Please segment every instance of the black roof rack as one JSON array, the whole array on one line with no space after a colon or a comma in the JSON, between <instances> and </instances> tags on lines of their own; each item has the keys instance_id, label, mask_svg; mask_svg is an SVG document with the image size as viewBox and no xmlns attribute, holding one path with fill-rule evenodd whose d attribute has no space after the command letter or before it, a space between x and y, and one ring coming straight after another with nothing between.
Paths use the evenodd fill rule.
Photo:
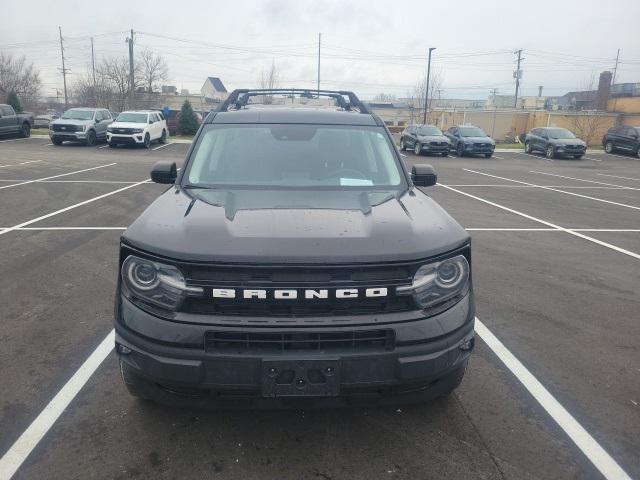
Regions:
<instances>
[{"instance_id":1,"label":"black roof rack","mask_svg":"<svg viewBox=\"0 0 640 480\"><path fill-rule=\"evenodd\" d=\"M367 114L371 113L365 104L351 91L340 91L309 89L298 89L294 88L286 89L235 89L222 104L218 107L216 111L221 112L228 111L231 106L237 110L247 105L250 97L278 94L288 95L293 98L296 94L301 98L318 98L322 97L334 99L337 105L345 110L350 111L355 108L361 113ZM345 99L346 96L349 102Z\"/></svg>"}]
</instances>

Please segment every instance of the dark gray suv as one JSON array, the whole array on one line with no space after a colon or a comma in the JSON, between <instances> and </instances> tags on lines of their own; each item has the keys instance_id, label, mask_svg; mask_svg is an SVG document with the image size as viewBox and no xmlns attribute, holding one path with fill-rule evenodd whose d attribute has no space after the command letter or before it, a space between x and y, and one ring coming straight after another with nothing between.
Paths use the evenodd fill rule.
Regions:
<instances>
[{"instance_id":1,"label":"dark gray suv","mask_svg":"<svg viewBox=\"0 0 640 480\"><path fill-rule=\"evenodd\" d=\"M434 126L430 125L411 125L402 132L400 140L400 150L412 149L416 155L429 154L436 154L444 156L448 155L451 143L447 137L443 134L441 130Z\"/></svg>"},{"instance_id":2,"label":"dark gray suv","mask_svg":"<svg viewBox=\"0 0 640 480\"><path fill-rule=\"evenodd\" d=\"M116 348L123 380L132 394L166 404L189 406L327 406L366 402L415 402L450 393L461 381L474 344L474 304L471 277L471 245L468 233L420 188L435 185L437 178L430 165L415 165L408 173L386 126L352 92L289 90L235 90L217 111L207 115L178 174L175 162L158 162L150 174L155 182L171 185L122 235L115 312ZM328 108L306 108L303 104L322 100L336 103ZM266 106L254 103L268 95L273 104Z\"/></svg>"},{"instance_id":3,"label":"dark gray suv","mask_svg":"<svg viewBox=\"0 0 640 480\"><path fill-rule=\"evenodd\" d=\"M564 128L552 127L545 127L541 128L534 128L525 136L525 153L543 152L547 158L564 157L572 157L579 160L585 153L588 145L583 140L579 139L570 131Z\"/></svg>"}]
</instances>

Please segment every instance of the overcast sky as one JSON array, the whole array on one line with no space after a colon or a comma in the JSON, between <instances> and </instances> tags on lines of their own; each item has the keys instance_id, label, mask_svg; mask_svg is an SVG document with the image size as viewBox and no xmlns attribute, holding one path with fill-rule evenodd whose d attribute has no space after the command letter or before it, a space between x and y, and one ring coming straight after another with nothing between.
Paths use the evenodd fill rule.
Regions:
<instances>
[{"instance_id":1,"label":"overcast sky","mask_svg":"<svg viewBox=\"0 0 640 480\"><path fill-rule=\"evenodd\" d=\"M426 50L436 46L431 70L441 77L442 98L486 98L495 86L501 95L514 93L515 50L523 48L523 95L536 95L538 85L544 86L544 94L555 95L587 87L591 77L614 66L617 48L622 49L616 82L640 82L640 0L610 0L606 3L587 0L538 0L530 2L495 0L420 1L328 0L314 1L296 0L174 1L112 0L102 1L50 0L4 1L2 7L3 22L0 31L0 50L26 56L42 71L44 95L54 95L62 86L58 26L62 26L71 84L74 77L87 71L91 57L89 36L94 36L96 57L127 55L126 35L132 27L136 33L136 49L148 47L165 57L169 65L169 83L198 93L206 76L219 76L228 89L258 85L261 72L275 62L280 75L280 86L315 86L317 71L317 35L322 31L321 87L351 89L368 99L381 92L405 96L426 72Z\"/></svg>"}]
</instances>

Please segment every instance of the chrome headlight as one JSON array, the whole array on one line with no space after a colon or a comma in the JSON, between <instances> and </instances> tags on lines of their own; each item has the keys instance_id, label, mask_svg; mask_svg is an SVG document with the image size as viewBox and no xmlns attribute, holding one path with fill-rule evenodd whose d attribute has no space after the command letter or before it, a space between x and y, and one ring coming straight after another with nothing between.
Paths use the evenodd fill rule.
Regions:
<instances>
[{"instance_id":1,"label":"chrome headlight","mask_svg":"<svg viewBox=\"0 0 640 480\"><path fill-rule=\"evenodd\" d=\"M469 287L470 269L467 259L462 255L457 256L433 263L421 266L416 273L411 285L396 287L396 295L413 295L416 304L422 309L433 307L466 293Z\"/></svg>"},{"instance_id":2,"label":"chrome headlight","mask_svg":"<svg viewBox=\"0 0 640 480\"><path fill-rule=\"evenodd\" d=\"M113 128L109 127L108 126L107 131L108 133L112 133L113 132Z\"/></svg>"},{"instance_id":3,"label":"chrome headlight","mask_svg":"<svg viewBox=\"0 0 640 480\"><path fill-rule=\"evenodd\" d=\"M124 260L121 269L122 284L125 295L135 303L144 303L174 311L178 309L185 298L190 295L201 295L204 290L200 287L193 287L187 286L184 277L178 268L131 255Z\"/></svg>"},{"instance_id":4,"label":"chrome headlight","mask_svg":"<svg viewBox=\"0 0 640 480\"><path fill-rule=\"evenodd\" d=\"M141 133L145 130L139 128L138 129L134 129L132 130L134 134L135 133Z\"/></svg>"}]
</instances>

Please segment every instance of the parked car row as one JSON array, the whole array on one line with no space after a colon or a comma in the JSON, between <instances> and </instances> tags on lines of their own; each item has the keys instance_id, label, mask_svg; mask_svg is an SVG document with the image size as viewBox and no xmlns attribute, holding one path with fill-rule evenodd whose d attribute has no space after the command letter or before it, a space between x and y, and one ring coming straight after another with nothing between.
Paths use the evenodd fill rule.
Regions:
<instances>
[{"instance_id":1,"label":"parked car row","mask_svg":"<svg viewBox=\"0 0 640 480\"><path fill-rule=\"evenodd\" d=\"M460 157L468 155L482 155L488 158L492 157L496 145L495 141L480 128L472 125L453 126L443 133L440 129L432 125L410 125L402 131L400 139L400 150L411 149L416 155L431 154L447 156L449 152L454 152ZM587 143L568 129L555 127L534 128L521 138L524 145L525 152L531 154L538 152L543 154L549 159L560 157L579 159L585 155L587 148ZM617 151L629 153L640 157L640 127L626 126L618 126L608 130L602 140L602 144L606 153L612 153Z\"/></svg>"},{"instance_id":2,"label":"parked car row","mask_svg":"<svg viewBox=\"0 0 640 480\"><path fill-rule=\"evenodd\" d=\"M62 145L64 141L81 142L88 146L94 145L97 141L106 141L111 148L120 145L129 145L149 147L154 140L164 144L168 133L167 124L161 112L148 110L122 112L114 119L113 115L109 110L98 108L73 108L64 112L61 118L49 122L49 135L54 145Z\"/></svg>"},{"instance_id":3,"label":"parked car row","mask_svg":"<svg viewBox=\"0 0 640 480\"><path fill-rule=\"evenodd\" d=\"M417 156L425 153L429 153L447 156L452 150L460 157L467 155L484 155L487 159L492 156L496 145L495 141L480 128L472 125L464 125L451 127L444 134L437 126L427 125L410 125L402 132L400 140L400 150L411 148Z\"/></svg>"}]
</instances>

